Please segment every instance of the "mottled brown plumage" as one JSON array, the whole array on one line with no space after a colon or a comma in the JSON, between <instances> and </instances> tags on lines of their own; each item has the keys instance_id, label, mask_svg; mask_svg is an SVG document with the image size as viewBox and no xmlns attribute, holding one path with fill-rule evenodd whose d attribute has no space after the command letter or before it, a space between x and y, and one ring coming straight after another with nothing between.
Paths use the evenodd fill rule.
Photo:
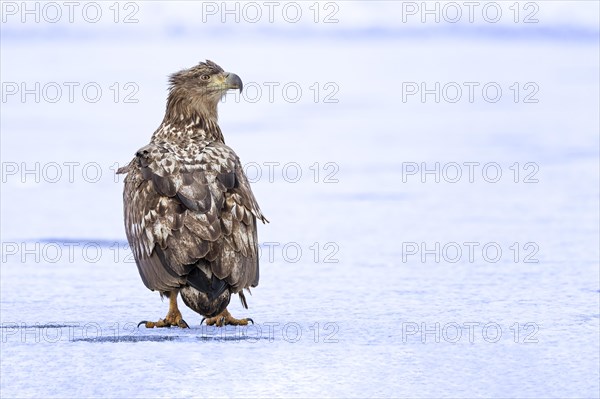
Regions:
<instances>
[{"instance_id":1,"label":"mottled brown plumage","mask_svg":"<svg viewBox=\"0 0 600 399\"><path fill-rule=\"evenodd\" d=\"M133 160L118 173L126 173L124 192L124 207L126 234L134 255L140 275L147 288L169 295L180 293L187 306L206 317L212 317L224 312L232 294L239 293L243 304L247 306L242 290L258 285L259 278L257 220L266 221L256 201L237 155L225 143L217 121L217 104L228 89L242 89L242 83L238 76L227 72L210 60L174 74L170 77L170 88L165 116L160 126L153 135L149 144L137 151ZM176 307L170 310L167 321L173 323L169 316L178 311ZM146 322L147 326L161 326L156 323Z\"/></svg>"}]
</instances>

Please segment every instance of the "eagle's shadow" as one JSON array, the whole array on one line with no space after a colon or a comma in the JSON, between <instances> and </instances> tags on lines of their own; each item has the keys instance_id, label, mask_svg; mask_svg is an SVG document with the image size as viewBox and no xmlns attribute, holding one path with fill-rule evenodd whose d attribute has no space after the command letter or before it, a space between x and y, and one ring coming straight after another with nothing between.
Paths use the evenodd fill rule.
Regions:
<instances>
[{"instance_id":1,"label":"eagle's shadow","mask_svg":"<svg viewBox=\"0 0 600 399\"><path fill-rule=\"evenodd\" d=\"M143 342L159 342L170 341L191 342L190 337L186 336L172 336L168 335L164 336L160 335L141 335L139 336L107 337L87 338L74 339L72 342L106 343L117 343L126 342L130 343ZM242 336L197 336L192 340L207 342L255 342L261 340L268 340L268 338L262 338Z\"/></svg>"},{"instance_id":2,"label":"eagle's shadow","mask_svg":"<svg viewBox=\"0 0 600 399\"><path fill-rule=\"evenodd\" d=\"M269 340L269 337L248 335L240 332L226 329L206 331L205 327L186 329L184 334L177 333L175 334L167 334L168 330L159 332L145 333L139 330L135 334L75 338L71 342L108 343L119 343L124 342L128 343L145 342L163 342L167 341L180 342L248 342L252 343L264 340Z\"/></svg>"}]
</instances>

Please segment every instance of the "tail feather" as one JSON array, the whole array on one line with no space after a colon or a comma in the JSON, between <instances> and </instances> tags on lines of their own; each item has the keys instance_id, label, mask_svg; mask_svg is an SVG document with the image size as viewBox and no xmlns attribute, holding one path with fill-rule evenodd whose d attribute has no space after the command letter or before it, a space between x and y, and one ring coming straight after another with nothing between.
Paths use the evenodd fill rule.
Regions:
<instances>
[{"instance_id":1,"label":"tail feather","mask_svg":"<svg viewBox=\"0 0 600 399\"><path fill-rule=\"evenodd\" d=\"M240 299L242 304L245 309L248 309L248 307L246 299L242 291L240 291L239 294Z\"/></svg>"}]
</instances>

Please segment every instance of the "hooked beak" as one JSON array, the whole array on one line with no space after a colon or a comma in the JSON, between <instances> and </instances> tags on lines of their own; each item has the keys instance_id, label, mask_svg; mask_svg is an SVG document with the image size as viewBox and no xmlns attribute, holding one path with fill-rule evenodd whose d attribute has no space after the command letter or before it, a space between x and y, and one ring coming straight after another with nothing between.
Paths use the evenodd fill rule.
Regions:
<instances>
[{"instance_id":1,"label":"hooked beak","mask_svg":"<svg viewBox=\"0 0 600 399\"><path fill-rule=\"evenodd\" d=\"M239 76L233 73L225 72L224 75L225 79L223 83L224 87L226 90L233 89L237 89L241 92L243 88L243 84L242 81Z\"/></svg>"}]
</instances>

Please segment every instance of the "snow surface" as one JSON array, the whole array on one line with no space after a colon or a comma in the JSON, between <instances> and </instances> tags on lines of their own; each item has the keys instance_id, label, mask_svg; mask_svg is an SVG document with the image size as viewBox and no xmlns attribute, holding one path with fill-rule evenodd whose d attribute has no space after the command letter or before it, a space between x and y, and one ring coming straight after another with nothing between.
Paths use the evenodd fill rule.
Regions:
<instances>
[{"instance_id":1,"label":"snow surface","mask_svg":"<svg viewBox=\"0 0 600 399\"><path fill-rule=\"evenodd\" d=\"M402 23L397 11L403 2L339 2L338 24L324 25L304 19L298 23L203 23L198 6L191 2L139 2L139 23L124 25L105 18L99 23L23 23L9 15L2 25L1 62L3 97L9 84L58 83L65 91L57 103L16 95L2 98L1 139L2 174L1 207L2 260L0 285L1 397L599 397L600 362L599 189L599 83L598 2L538 3L540 23L526 26L504 19L498 24ZM163 116L167 74L209 58L242 77L248 96L260 85L264 94L255 102L229 95L220 108L221 125L227 141L245 162L258 201L271 223L258 229L262 247L260 284L249 297L249 311L233 298L230 310L237 317L251 317L258 323L248 328L217 329L199 325L201 317L183 306L182 313L192 329L136 329L137 321L163 318L169 305L144 287L126 246L122 218L122 178L115 179L114 168L127 162L146 143ZM440 83L495 82L504 90L500 102L487 103L479 92L472 104L464 98L456 103L412 96L403 101L403 83ZM414 165L433 168L436 162L448 167L438 183L434 175L404 174ZM98 103L84 101L80 88L91 81L104 90ZM303 89L298 103L286 101L279 89L290 81ZM486 182L480 170L495 162L503 173L498 183ZM137 103L123 103L127 83L135 84ZM440 242L440 260L421 251L411 256L410 249L432 250ZM453 162L461 166L462 179L451 184ZM537 104L522 102L535 83ZM80 83L69 102L65 82ZM270 102L265 82L280 83ZM478 162L472 184L468 179L468 162ZM122 91L116 104L110 87L116 82ZM521 90L518 104L510 88L517 81ZM323 100L337 86L333 104ZM319 101L314 101L314 82L319 86ZM476 246L471 261L466 243ZM496 262L494 248L503 250Z\"/></svg>"}]
</instances>

